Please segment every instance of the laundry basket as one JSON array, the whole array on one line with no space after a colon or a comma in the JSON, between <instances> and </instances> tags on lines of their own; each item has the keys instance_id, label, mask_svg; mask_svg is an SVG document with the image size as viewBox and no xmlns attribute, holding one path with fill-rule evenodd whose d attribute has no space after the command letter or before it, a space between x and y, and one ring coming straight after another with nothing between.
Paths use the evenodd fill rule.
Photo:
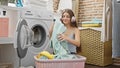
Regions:
<instances>
[{"instance_id":1,"label":"laundry basket","mask_svg":"<svg viewBox=\"0 0 120 68\"><path fill-rule=\"evenodd\" d=\"M78 57L77 55L78 59L50 59L52 60L48 59L37 59L34 55L35 61L36 68L84 68L85 66L85 64L86 58L82 56L78 55Z\"/></svg>"}]
</instances>

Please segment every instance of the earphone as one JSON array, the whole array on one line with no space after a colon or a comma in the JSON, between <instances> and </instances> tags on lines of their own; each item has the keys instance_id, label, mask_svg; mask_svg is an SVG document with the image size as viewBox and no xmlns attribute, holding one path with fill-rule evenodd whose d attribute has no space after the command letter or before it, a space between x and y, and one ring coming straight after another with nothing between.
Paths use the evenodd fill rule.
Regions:
<instances>
[{"instance_id":1,"label":"earphone","mask_svg":"<svg viewBox=\"0 0 120 68\"><path fill-rule=\"evenodd\" d=\"M72 23L76 22L76 20L75 16L72 16L71 21Z\"/></svg>"}]
</instances>

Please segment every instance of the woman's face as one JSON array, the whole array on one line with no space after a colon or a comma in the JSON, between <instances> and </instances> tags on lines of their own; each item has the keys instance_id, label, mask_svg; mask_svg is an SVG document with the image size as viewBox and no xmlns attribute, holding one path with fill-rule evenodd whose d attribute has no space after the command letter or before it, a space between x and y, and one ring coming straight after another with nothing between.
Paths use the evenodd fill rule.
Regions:
<instances>
[{"instance_id":1,"label":"woman's face","mask_svg":"<svg viewBox=\"0 0 120 68\"><path fill-rule=\"evenodd\" d=\"M62 20L65 25L70 24L71 20L70 22L71 18L70 20L70 16L66 11L64 14L63 12L62 19Z\"/></svg>"}]
</instances>

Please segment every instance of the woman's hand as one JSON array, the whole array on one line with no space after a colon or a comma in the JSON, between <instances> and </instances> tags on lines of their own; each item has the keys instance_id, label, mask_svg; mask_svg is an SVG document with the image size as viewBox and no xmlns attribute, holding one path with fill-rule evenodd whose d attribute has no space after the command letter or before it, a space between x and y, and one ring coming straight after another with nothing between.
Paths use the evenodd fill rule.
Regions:
<instances>
[{"instance_id":1,"label":"woman's hand","mask_svg":"<svg viewBox=\"0 0 120 68\"><path fill-rule=\"evenodd\" d=\"M63 34L58 34L57 37L59 41L63 41L67 39L67 38L68 37Z\"/></svg>"}]
</instances>

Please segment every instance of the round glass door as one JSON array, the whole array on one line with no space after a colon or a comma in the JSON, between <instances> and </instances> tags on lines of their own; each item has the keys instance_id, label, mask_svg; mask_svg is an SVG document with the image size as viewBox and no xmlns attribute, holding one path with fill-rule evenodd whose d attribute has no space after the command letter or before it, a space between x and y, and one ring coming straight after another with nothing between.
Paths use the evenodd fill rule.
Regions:
<instances>
[{"instance_id":1,"label":"round glass door","mask_svg":"<svg viewBox=\"0 0 120 68\"><path fill-rule=\"evenodd\" d=\"M33 46L37 48L42 46L45 42L46 38L46 32L43 26L39 24L35 24L37 25L33 26L32 30L34 33Z\"/></svg>"}]
</instances>

